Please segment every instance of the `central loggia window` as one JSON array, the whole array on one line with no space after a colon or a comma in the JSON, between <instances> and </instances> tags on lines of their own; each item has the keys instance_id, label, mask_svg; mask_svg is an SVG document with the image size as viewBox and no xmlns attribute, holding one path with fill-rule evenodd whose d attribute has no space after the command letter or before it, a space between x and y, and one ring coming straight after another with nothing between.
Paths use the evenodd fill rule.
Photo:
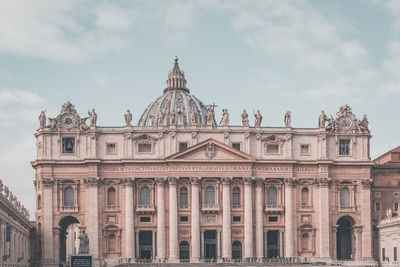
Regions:
<instances>
[{"instance_id":1,"label":"central loggia window","mask_svg":"<svg viewBox=\"0 0 400 267\"><path fill-rule=\"evenodd\" d=\"M206 204L215 204L215 191L213 186L208 186L206 189Z\"/></svg>"}]
</instances>

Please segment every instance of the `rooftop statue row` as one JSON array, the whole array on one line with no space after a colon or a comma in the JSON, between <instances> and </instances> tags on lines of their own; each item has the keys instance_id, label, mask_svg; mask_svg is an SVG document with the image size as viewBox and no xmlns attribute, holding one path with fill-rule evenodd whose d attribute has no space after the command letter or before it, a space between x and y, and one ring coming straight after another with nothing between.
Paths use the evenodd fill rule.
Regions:
<instances>
[{"instance_id":1,"label":"rooftop statue row","mask_svg":"<svg viewBox=\"0 0 400 267\"><path fill-rule=\"evenodd\" d=\"M24 217L29 220L30 215L29 214L28 210L22 205L21 205L20 201L18 201L16 196L14 196L7 186L4 186L1 179L0 180L0 195L4 197L10 204L14 209Z\"/></svg>"}]
</instances>

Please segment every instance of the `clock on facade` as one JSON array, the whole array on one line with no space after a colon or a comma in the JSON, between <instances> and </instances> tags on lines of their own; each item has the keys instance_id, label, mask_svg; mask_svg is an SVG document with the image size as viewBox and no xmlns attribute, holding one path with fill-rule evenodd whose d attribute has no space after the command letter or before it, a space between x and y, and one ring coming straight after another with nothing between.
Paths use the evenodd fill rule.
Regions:
<instances>
[{"instance_id":1,"label":"clock on facade","mask_svg":"<svg viewBox=\"0 0 400 267\"><path fill-rule=\"evenodd\" d=\"M348 130L350 129L352 125L352 121L350 117L346 116L345 116L338 118L338 124L340 128L340 129L344 130Z\"/></svg>"},{"instance_id":2,"label":"clock on facade","mask_svg":"<svg viewBox=\"0 0 400 267\"><path fill-rule=\"evenodd\" d=\"M69 128L73 127L74 123L75 125L75 120L74 116L69 115L65 115L62 120L62 123L64 127Z\"/></svg>"}]
</instances>

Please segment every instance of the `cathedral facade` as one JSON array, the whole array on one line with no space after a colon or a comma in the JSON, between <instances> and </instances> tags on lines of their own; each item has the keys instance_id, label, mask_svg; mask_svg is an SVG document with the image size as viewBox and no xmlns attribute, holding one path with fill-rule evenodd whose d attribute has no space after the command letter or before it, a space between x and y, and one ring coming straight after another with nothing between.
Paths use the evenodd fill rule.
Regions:
<instances>
[{"instance_id":1,"label":"cathedral facade","mask_svg":"<svg viewBox=\"0 0 400 267\"><path fill-rule=\"evenodd\" d=\"M348 105L341 106L335 117L328 119L322 110L316 128L292 128L290 111L285 114L283 127L262 127L262 114L258 111L254 114L255 122L250 125L247 112L243 109L241 125L229 125L229 110L223 109L221 123L216 123L214 107L205 105L189 92L183 71L179 67L176 57L174 66L168 75L167 85L162 95L154 100L145 110L136 126L132 126L132 115L129 110L124 114L126 125L113 127L97 126L97 112L93 108L86 117L81 117L70 102L65 103L57 117L47 119L43 112L40 116L40 127L35 134L37 141L37 158L32 164L36 172L37 225L39 252L43 265L52 266L69 261L69 254L91 254L96 267L106 262L110 265L141 260L173 262L229 261L233 259L260 259L284 257L307 258L323 261L349 260L364 263L372 261L371 198L371 162L369 153L370 135L366 116L359 121Z\"/></svg>"}]
</instances>

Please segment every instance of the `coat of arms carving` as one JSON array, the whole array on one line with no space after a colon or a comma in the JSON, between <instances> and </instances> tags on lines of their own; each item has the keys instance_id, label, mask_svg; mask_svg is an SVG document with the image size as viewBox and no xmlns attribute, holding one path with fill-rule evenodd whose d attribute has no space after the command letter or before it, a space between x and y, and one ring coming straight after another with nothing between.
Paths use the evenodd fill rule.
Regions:
<instances>
[{"instance_id":1,"label":"coat of arms carving","mask_svg":"<svg viewBox=\"0 0 400 267\"><path fill-rule=\"evenodd\" d=\"M207 158L211 159L214 158L216 153L216 149L215 144L210 142L210 143L207 144L205 148L205 151Z\"/></svg>"}]
</instances>

